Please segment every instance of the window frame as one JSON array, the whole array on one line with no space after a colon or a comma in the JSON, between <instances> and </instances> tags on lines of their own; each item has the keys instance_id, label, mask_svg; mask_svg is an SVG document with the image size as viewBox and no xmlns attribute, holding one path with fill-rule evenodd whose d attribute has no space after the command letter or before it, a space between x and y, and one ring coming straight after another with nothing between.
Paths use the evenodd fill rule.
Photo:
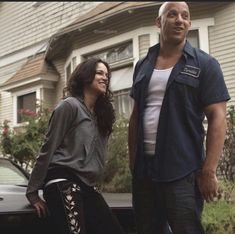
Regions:
<instances>
[{"instance_id":1,"label":"window frame","mask_svg":"<svg viewBox=\"0 0 235 234\"><path fill-rule=\"evenodd\" d=\"M13 102L13 126L15 126L16 127L25 125L25 122L18 122L18 110L17 106L18 100L19 97L32 93L36 93L36 103L35 103L36 105L38 100L42 100L41 96L41 92L39 87L37 88L33 88L26 90L19 91L12 94ZM36 108L36 112L38 110L37 106Z\"/></svg>"},{"instance_id":2,"label":"window frame","mask_svg":"<svg viewBox=\"0 0 235 234\"><path fill-rule=\"evenodd\" d=\"M33 101L30 100L30 102L34 107L35 105L35 109L32 111L36 112L37 110L36 92L30 92L30 93L18 96L17 97L17 122L18 124L23 123L22 118L21 120L21 115L19 113L20 110L26 109L24 106L19 106L20 104L24 104L20 102L24 102L24 98L29 95L33 95L33 98L35 98L35 104L33 99ZM27 110L28 109L30 108L27 108ZM31 99L31 96L30 97Z\"/></svg>"},{"instance_id":3,"label":"window frame","mask_svg":"<svg viewBox=\"0 0 235 234\"><path fill-rule=\"evenodd\" d=\"M121 116L127 118L129 118L129 116L131 113L131 111L134 105L134 100L130 98L129 101L129 105L128 110L125 110L126 111L121 113L119 112L120 110L120 108L122 112L124 108L125 109L126 109L126 107L124 103L123 102L119 103L121 102L118 102L123 100L123 97L127 95L127 97L128 97L130 89L131 88L128 88L124 89L113 92L113 97L114 99L113 104L115 108L115 99L117 100L118 106L118 110L115 109L116 115L117 117ZM117 110L118 112L116 112Z\"/></svg>"},{"instance_id":4,"label":"window frame","mask_svg":"<svg viewBox=\"0 0 235 234\"><path fill-rule=\"evenodd\" d=\"M114 45L110 47L106 47L100 50L94 51L91 53L81 55L84 57L82 58L88 58L92 56L98 56L96 55L104 54L106 58L107 58L109 52L112 51L117 51L124 47L128 47L131 46L131 52L129 57L123 58L118 59L112 62L107 60L108 59L103 58L103 59L107 61L112 68L115 67L115 68L120 66L124 66L130 63L130 61L133 61L133 44L132 40L127 40L129 41L123 41L122 43L114 44Z\"/></svg>"}]
</instances>

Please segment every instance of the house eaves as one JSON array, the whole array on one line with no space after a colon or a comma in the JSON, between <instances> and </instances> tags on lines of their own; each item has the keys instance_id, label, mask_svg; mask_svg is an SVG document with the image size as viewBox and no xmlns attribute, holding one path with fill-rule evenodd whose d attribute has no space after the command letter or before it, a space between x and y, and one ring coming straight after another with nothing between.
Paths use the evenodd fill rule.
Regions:
<instances>
[{"instance_id":1,"label":"house eaves","mask_svg":"<svg viewBox=\"0 0 235 234\"><path fill-rule=\"evenodd\" d=\"M41 53L28 59L28 60L13 76L1 85L1 90L6 91L10 91L17 88L27 85L35 83L37 81L49 81L54 82L58 81L59 74L58 73L55 69L55 68L48 64L45 60L45 53Z\"/></svg>"},{"instance_id":2,"label":"house eaves","mask_svg":"<svg viewBox=\"0 0 235 234\"><path fill-rule=\"evenodd\" d=\"M163 3L161 2L156 1L152 2L105 2L98 5L93 9L87 13L81 16L71 24L60 30L55 34L51 37L49 44L46 51L46 57L48 60L52 59L52 55L51 54L54 50L59 48L60 46L63 47L67 43L62 43L67 39L68 39L71 34L75 32L78 33L83 33L84 28L88 27L89 26L98 22L102 23L103 22L107 19L120 14L124 12L128 12L130 13L136 10L141 9L146 7L157 6ZM63 50L63 48L60 49Z\"/></svg>"}]
</instances>

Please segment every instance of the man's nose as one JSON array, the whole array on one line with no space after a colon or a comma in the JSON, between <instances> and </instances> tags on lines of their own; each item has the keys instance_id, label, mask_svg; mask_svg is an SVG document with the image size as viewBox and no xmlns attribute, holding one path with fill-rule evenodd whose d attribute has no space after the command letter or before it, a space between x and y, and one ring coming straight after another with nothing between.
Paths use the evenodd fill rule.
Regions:
<instances>
[{"instance_id":1,"label":"man's nose","mask_svg":"<svg viewBox=\"0 0 235 234\"><path fill-rule=\"evenodd\" d=\"M183 18L181 14L178 14L176 20L178 22L182 22L183 20Z\"/></svg>"}]
</instances>

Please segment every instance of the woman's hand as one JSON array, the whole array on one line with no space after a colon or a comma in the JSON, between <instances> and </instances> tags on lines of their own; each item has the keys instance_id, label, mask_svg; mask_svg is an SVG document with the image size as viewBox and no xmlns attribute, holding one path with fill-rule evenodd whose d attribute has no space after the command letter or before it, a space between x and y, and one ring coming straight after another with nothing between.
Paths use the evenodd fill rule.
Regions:
<instances>
[{"instance_id":1,"label":"woman's hand","mask_svg":"<svg viewBox=\"0 0 235 234\"><path fill-rule=\"evenodd\" d=\"M40 200L32 205L35 207L38 217L40 218L48 216L48 212L49 214L46 204L46 202L41 199Z\"/></svg>"}]
</instances>

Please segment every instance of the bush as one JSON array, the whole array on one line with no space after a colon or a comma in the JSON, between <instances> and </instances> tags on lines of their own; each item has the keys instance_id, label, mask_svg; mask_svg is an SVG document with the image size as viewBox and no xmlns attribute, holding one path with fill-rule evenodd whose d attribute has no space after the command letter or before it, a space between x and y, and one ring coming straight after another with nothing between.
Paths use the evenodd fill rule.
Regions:
<instances>
[{"instance_id":1,"label":"bush","mask_svg":"<svg viewBox=\"0 0 235 234\"><path fill-rule=\"evenodd\" d=\"M216 203L210 204L205 204L205 206L203 214L203 225L205 229L205 233L210 234L224 234L222 233L230 234L234 234L235 232L235 203L230 203L226 201L217 201Z\"/></svg>"},{"instance_id":2,"label":"bush","mask_svg":"<svg viewBox=\"0 0 235 234\"><path fill-rule=\"evenodd\" d=\"M235 110L234 106L230 106L227 111L227 128L225 141L222 156L219 163L218 168L218 174L220 179L219 188L219 193L218 200L210 204L205 204L205 205L202 217L203 224L205 228L205 232L208 234L224 234L222 233L231 234L235 234L235 172Z\"/></svg>"},{"instance_id":3,"label":"bush","mask_svg":"<svg viewBox=\"0 0 235 234\"><path fill-rule=\"evenodd\" d=\"M6 120L3 122L3 126L1 126L2 130L1 136L0 140L1 138L1 150L4 156L5 155L11 154L12 150L12 142L11 137L12 133L8 124L9 124L10 121Z\"/></svg>"},{"instance_id":4,"label":"bush","mask_svg":"<svg viewBox=\"0 0 235 234\"><path fill-rule=\"evenodd\" d=\"M208 234L234 234L235 232L235 184L232 182L224 181L220 181L220 193L219 200L210 204L205 204L204 210L202 216L202 222L205 229L205 233Z\"/></svg>"},{"instance_id":5,"label":"bush","mask_svg":"<svg viewBox=\"0 0 235 234\"><path fill-rule=\"evenodd\" d=\"M8 119L3 122L2 131L0 138L0 143L2 154L10 158L17 163L23 168L27 170L29 166L33 165L40 148L44 139L45 134L47 129L47 126L51 112L49 108L43 108L45 109L40 108L41 110L36 113L25 109L20 111L21 118L23 122L23 126L19 128L15 128L10 130Z\"/></svg>"},{"instance_id":6,"label":"bush","mask_svg":"<svg viewBox=\"0 0 235 234\"><path fill-rule=\"evenodd\" d=\"M227 114L227 130L226 135L223 152L222 155L218 168L218 172L220 176L226 180L234 181L235 183L235 110L234 106L230 106L228 109Z\"/></svg>"},{"instance_id":7,"label":"bush","mask_svg":"<svg viewBox=\"0 0 235 234\"><path fill-rule=\"evenodd\" d=\"M114 130L110 137L108 144L107 156L105 172L103 177L102 184L102 190L106 192L131 192L131 174L129 169L128 156L128 145L127 141L128 135L128 120L124 118L120 118L115 122L114 126Z\"/></svg>"}]
</instances>

